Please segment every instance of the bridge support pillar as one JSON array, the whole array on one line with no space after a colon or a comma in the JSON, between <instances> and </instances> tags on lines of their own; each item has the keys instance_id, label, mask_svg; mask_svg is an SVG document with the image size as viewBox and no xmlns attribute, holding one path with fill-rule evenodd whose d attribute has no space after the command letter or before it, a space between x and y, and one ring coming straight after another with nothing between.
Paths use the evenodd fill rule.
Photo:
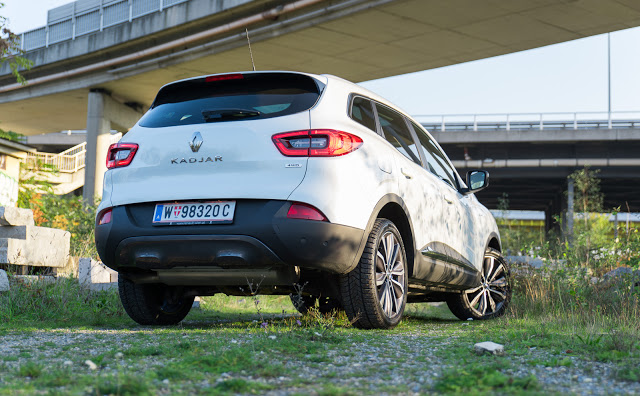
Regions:
<instances>
[{"instance_id":1,"label":"bridge support pillar","mask_svg":"<svg viewBox=\"0 0 640 396\"><path fill-rule=\"evenodd\" d=\"M85 167L85 179L83 197L86 202L92 204L96 198L102 197L103 180L106 169L106 157L110 141L110 131L114 129L124 133L135 124L142 114L130 107L115 100L104 90L90 90L88 97L87 128L87 147Z\"/></svg>"}]
</instances>

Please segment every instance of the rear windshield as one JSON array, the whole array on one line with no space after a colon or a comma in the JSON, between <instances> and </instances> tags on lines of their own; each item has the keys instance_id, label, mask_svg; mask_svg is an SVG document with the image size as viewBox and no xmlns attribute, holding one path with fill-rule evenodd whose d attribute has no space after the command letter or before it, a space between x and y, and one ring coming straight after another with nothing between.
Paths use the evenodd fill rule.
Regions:
<instances>
[{"instance_id":1,"label":"rear windshield","mask_svg":"<svg viewBox=\"0 0 640 396\"><path fill-rule=\"evenodd\" d=\"M308 76L284 73L242 74L227 75L233 79L219 80L215 77L190 80L164 87L158 94L151 108L138 123L142 126L152 128L216 122L262 119L293 114L310 109L317 101L322 88L320 83Z\"/></svg>"}]
</instances>

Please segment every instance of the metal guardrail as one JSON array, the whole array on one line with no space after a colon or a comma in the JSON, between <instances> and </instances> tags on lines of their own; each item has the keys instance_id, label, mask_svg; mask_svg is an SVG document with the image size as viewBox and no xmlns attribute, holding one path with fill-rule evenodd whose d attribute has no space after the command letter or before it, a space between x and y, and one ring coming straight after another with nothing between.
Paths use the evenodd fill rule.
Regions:
<instances>
[{"instance_id":1,"label":"metal guardrail","mask_svg":"<svg viewBox=\"0 0 640 396\"><path fill-rule=\"evenodd\" d=\"M46 26L25 32L20 35L21 50L28 51L45 47L62 41L73 40L77 37L97 31L101 31L105 28L122 23L130 22L137 18L156 12L160 12L169 7L185 2L190 0L79 0L49 11L49 20Z\"/></svg>"},{"instance_id":2,"label":"metal guardrail","mask_svg":"<svg viewBox=\"0 0 640 396\"><path fill-rule=\"evenodd\" d=\"M619 129L640 128L640 111L621 111L612 113L602 112L545 113L482 114L419 115L414 116L429 131L463 131L502 130L506 131L515 130L575 130L598 129Z\"/></svg>"},{"instance_id":3,"label":"metal guardrail","mask_svg":"<svg viewBox=\"0 0 640 396\"><path fill-rule=\"evenodd\" d=\"M85 167L86 153L86 142L84 142L57 154L40 152L28 152L25 162L28 168L32 169L37 168L39 164L43 164L52 166L62 173L74 173ZM109 136L109 144L116 143L122 136L121 132Z\"/></svg>"}]
</instances>

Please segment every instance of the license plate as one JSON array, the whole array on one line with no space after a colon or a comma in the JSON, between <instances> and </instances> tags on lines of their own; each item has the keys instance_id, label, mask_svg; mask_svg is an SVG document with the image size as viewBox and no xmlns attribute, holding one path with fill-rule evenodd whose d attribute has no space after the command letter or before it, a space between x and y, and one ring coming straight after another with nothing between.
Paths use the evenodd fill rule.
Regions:
<instances>
[{"instance_id":1,"label":"license plate","mask_svg":"<svg viewBox=\"0 0 640 396\"><path fill-rule=\"evenodd\" d=\"M153 220L153 224L158 225L178 225L201 224L208 224L231 223L233 222L235 207L235 201L212 201L210 202L196 202L156 204Z\"/></svg>"}]
</instances>

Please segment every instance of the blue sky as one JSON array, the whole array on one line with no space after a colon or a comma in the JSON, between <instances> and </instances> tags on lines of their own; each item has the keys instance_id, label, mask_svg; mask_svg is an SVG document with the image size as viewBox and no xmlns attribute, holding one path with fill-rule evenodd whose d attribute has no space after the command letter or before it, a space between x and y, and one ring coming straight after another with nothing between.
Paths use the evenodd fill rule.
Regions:
<instances>
[{"instance_id":1,"label":"blue sky","mask_svg":"<svg viewBox=\"0 0 640 396\"><path fill-rule=\"evenodd\" d=\"M362 85L380 94L413 115L566 112L607 112L608 101L607 76L607 35L601 35L517 53L436 69L367 82ZM637 47L640 42L640 27L611 33L611 71L612 111L640 111L640 52ZM46 25L47 10L69 2L69 0L4 0L5 5L0 14L9 18L9 27L15 32L22 32Z\"/></svg>"}]
</instances>

